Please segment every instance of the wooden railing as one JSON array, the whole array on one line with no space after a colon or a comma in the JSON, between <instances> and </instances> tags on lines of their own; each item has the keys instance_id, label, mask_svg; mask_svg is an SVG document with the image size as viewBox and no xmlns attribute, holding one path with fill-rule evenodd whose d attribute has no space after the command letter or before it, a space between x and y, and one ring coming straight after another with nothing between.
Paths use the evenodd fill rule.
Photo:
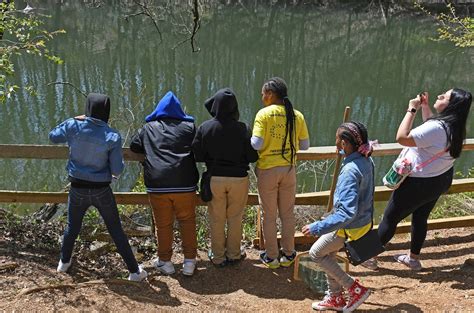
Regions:
<instances>
[{"instance_id":1,"label":"wooden railing","mask_svg":"<svg viewBox=\"0 0 474 313\"><path fill-rule=\"evenodd\" d=\"M68 159L68 147L64 146L40 145L18 145L0 144L0 158L27 159ZM67 202L67 192L45 192L0 190L0 203L63 203ZM335 146L325 146L321 147L312 147L308 150L298 152L298 160L318 160L333 159L336 157L335 150ZM434 220L429 222L430 229L434 229L458 227L467 227L474 226L474 215L469 217ZM329 197L329 191L323 191L319 192L304 193L296 195L296 205L326 205ZM147 193L115 192L117 203L122 204L130 204L149 205ZM474 178L455 179L448 193L458 193L474 191ZM402 149L401 145L393 143L382 144L374 150L373 156L384 156L397 155ZM392 191L384 186L376 186L374 201L384 201L388 200ZM143 155L133 153L130 149L124 147L123 151L125 160L130 161L143 161ZM467 139L463 147L463 151L474 151L474 139ZM258 205L258 194L249 194L248 205ZM296 243L306 243L311 241L311 238L307 239L299 234L295 237ZM409 232L409 227L406 225L399 225L396 232ZM205 205L202 201L198 198L199 205ZM258 238L253 242L258 244Z\"/></svg>"},{"instance_id":2,"label":"wooden railing","mask_svg":"<svg viewBox=\"0 0 474 313\"><path fill-rule=\"evenodd\" d=\"M68 146L46 145L7 144L0 144L0 158L29 159L68 159ZM316 160L333 159L336 157L335 150L335 146L323 146L319 147L311 147L307 150L298 152L298 160ZM400 153L402 146L396 143L388 143L386 144L382 144L374 150L373 156L383 156L396 155ZM124 148L123 151L125 160L130 161L143 161L143 155L134 153L128 148ZM474 151L474 139L467 139L463 147L463 151Z\"/></svg>"}]
</instances>

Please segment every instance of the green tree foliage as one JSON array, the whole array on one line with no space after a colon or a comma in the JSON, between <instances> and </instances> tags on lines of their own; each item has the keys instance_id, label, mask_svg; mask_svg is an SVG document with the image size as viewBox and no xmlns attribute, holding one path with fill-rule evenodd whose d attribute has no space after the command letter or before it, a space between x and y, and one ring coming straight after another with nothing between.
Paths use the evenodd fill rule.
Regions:
<instances>
[{"instance_id":1,"label":"green tree foliage","mask_svg":"<svg viewBox=\"0 0 474 313\"><path fill-rule=\"evenodd\" d=\"M8 78L13 76L15 72L13 57L24 53L43 57L58 64L63 63L62 59L52 53L47 47L47 43L57 35L65 32L64 30L48 31L43 28L44 23L41 18L49 16L31 14L31 10L16 10L14 0L6 1L0 1L0 102L4 102L11 97L19 87L9 82Z\"/></svg>"},{"instance_id":2,"label":"green tree foliage","mask_svg":"<svg viewBox=\"0 0 474 313\"><path fill-rule=\"evenodd\" d=\"M426 14L435 18L439 26L437 30L438 34L438 40L446 40L450 41L459 47L474 47L474 18L468 17L460 17L458 16L454 7L451 3L447 3L448 12L446 13L434 14L429 11L418 2L415 2L415 7L419 9Z\"/></svg>"}]
</instances>

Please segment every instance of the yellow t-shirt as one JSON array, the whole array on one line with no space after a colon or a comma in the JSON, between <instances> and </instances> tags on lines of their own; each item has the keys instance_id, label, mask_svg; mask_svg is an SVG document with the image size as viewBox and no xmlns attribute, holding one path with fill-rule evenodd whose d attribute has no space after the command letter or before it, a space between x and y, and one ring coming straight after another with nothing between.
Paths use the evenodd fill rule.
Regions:
<instances>
[{"instance_id":1,"label":"yellow t-shirt","mask_svg":"<svg viewBox=\"0 0 474 313\"><path fill-rule=\"evenodd\" d=\"M345 238L347 233L348 241L356 240L362 237L363 236L371 229L372 223L368 223L367 225L357 228L349 229L345 229L345 233L343 229L339 229L337 232L337 236Z\"/></svg>"},{"instance_id":2,"label":"yellow t-shirt","mask_svg":"<svg viewBox=\"0 0 474 313\"><path fill-rule=\"evenodd\" d=\"M286 161L281 154L283 141L285 137L286 118L285 111L285 106L273 104L262 109L257 113L254 124L252 135L263 139L263 146L259 153L259 158L256 164L257 168L264 169L280 166L289 166L291 157L289 138L287 138L285 153ZM293 141L297 152L299 149L299 141L309 139L308 131L303 114L294 109L295 117L295 137ZM296 162L296 157L294 161Z\"/></svg>"}]
</instances>

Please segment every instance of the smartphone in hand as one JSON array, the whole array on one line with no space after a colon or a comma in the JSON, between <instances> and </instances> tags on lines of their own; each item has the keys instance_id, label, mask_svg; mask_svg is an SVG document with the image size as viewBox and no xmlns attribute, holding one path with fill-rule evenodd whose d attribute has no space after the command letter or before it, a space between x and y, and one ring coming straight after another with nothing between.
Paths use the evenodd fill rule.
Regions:
<instances>
[{"instance_id":1,"label":"smartphone in hand","mask_svg":"<svg viewBox=\"0 0 474 313\"><path fill-rule=\"evenodd\" d=\"M424 92L422 92L418 95L420 98L421 103L422 105L427 104L428 100L428 94L425 90Z\"/></svg>"}]
</instances>

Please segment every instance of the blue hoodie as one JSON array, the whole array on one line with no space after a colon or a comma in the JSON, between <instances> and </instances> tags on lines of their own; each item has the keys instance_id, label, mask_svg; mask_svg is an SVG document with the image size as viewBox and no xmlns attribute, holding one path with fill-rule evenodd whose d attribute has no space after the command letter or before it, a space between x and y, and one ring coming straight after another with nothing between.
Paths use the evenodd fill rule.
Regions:
<instances>
[{"instance_id":1,"label":"blue hoodie","mask_svg":"<svg viewBox=\"0 0 474 313\"><path fill-rule=\"evenodd\" d=\"M172 91L168 91L162 99L157 104L154 111L146 117L145 121L149 122L166 118L171 118L179 120L187 121L191 122L195 121L193 117L185 114L181 107L181 104L179 100Z\"/></svg>"},{"instance_id":2,"label":"blue hoodie","mask_svg":"<svg viewBox=\"0 0 474 313\"><path fill-rule=\"evenodd\" d=\"M196 184L199 178L198 173L193 155L191 151L191 144L195 134L194 118L185 114L181 108L179 100L172 92L168 92L159 102L153 112L146 117L146 124L132 138L130 146L131 150L136 153L140 153L145 155L145 159L143 163L144 169L144 180L147 188L147 192L154 193L169 193L192 192L196 191Z\"/></svg>"}]
</instances>

